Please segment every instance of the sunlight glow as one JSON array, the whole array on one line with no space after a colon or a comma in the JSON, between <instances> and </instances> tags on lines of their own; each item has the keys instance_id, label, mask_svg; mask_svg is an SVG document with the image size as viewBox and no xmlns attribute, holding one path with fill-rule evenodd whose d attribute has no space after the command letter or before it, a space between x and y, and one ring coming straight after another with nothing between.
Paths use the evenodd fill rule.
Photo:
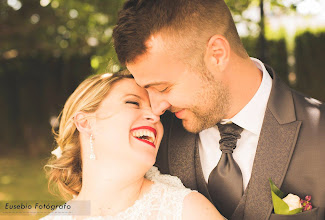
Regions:
<instances>
[{"instance_id":1,"label":"sunlight glow","mask_svg":"<svg viewBox=\"0 0 325 220\"><path fill-rule=\"evenodd\" d=\"M37 24L39 22L40 18L41 17L37 14L33 14L30 18L30 22L33 24Z\"/></svg>"},{"instance_id":2,"label":"sunlight glow","mask_svg":"<svg viewBox=\"0 0 325 220\"><path fill-rule=\"evenodd\" d=\"M91 58L91 66L93 69L97 69L99 67L100 61L100 57L96 56L95 56Z\"/></svg>"},{"instance_id":3,"label":"sunlight glow","mask_svg":"<svg viewBox=\"0 0 325 220\"><path fill-rule=\"evenodd\" d=\"M59 44L62 49L64 49L68 47L69 45L68 41L64 40L61 40Z\"/></svg>"},{"instance_id":4,"label":"sunlight glow","mask_svg":"<svg viewBox=\"0 0 325 220\"><path fill-rule=\"evenodd\" d=\"M43 7L45 7L49 5L51 1L49 0L40 0L40 5Z\"/></svg>"},{"instance_id":5,"label":"sunlight glow","mask_svg":"<svg viewBox=\"0 0 325 220\"><path fill-rule=\"evenodd\" d=\"M112 67L112 70L114 73L119 71L120 70L120 66L116 64L115 63Z\"/></svg>"},{"instance_id":6,"label":"sunlight glow","mask_svg":"<svg viewBox=\"0 0 325 220\"><path fill-rule=\"evenodd\" d=\"M298 13L300 13L304 15L314 14L318 14L324 9L325 3L322 8L322 4L321 6L320 2L313 0L305 0L303 1L297 5L297 9Z\"/></svg>"},{"instance_id":7,"label":"sunlight glow","mask_svg":"<svg viewBox=\"0 0 325 220\"><path fill-rule=\"evenodd\" d=\"M87 43L88 45L93 47L98 45L98 39L94 37L91 37L87 39Z\"/></svg>"},{"instance_id":8,"label":"sunlight glow","mask_svg":"<svg viewBox=\"0 0 325 220\"><path fill-rule=\"evenodd\" d=\"M16 49L12 49L12 50L7 51L3 53L3 57L6 59L12 59L18 56L18 51Z\"/></svg>"},{"instance_id":9,"label":"sunlight glow","mask_svg":"<svg viewBox=\"0 0 325 220\"><path fill-rule=\"evenodd\" d=\"M18 0L7 0L7 4L13 8L13 9L17 11L18 10L22 7L22 3Z\"/></svg>"},{"instance_id":10,"label":"sunlight glow","mask_svg":"<svg viewBox=\"0 0 325 220\"><path fill-rule=\"evenodd\" d=\"M53 8L58 8L59 6L59 2L57 1L52 1L51 6Z\"/></svg>"},{"instance_id":11,"label":"sunlight glow","mask_svg":"<svg viewBox=\"0 0 325 220\"><path fill-rule=\"evenodd\" d=\"M107 28L104 32L105 35L111 37L113 32L112 28Z\"/></svg>"},{"instance_id":12,"label":"sunlight glow","mask_svg":"<svg viewBox=\"0 0 325 220\"><path fill-rule=\"evenodd\" d=\"M102 75L101 78L102 79L108 78L114 75L111 73L106 73Z\"/></svg>"},{"instance_id":13,"label":"sunlight glow","mask_svg":"<svg viewBox=\"0 0 325 220\"><path fill-rule=\"evenodd\" d=\"M79 14L77 10L73 9L72 8L69 12L69 16L73 19L77 18Z\"/></svg>"}]
</instances>

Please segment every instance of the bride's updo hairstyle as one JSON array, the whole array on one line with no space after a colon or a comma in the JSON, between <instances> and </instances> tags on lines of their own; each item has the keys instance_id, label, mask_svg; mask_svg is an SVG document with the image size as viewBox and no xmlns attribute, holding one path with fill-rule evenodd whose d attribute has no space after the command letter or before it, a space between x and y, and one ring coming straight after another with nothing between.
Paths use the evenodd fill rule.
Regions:
<instances>
[{"instance_id":1,"label":"bride's updo hairstyle","mask_svg":"<svg viewBox=\"0 0 325 220\"><path fill-rule=\"evenodd\" d=\"M92 76L83 81L71 95L65 104L63 109L58 118L60 122L58 131L53 131L57 145L62 149L62 155L58 157L54 155L51 157L47 165L44 166L49 180L48 185L49 189L52 194L58 194L68 201L73 196L78 195L81 189L82 179L82 163L80 150L79 133L74 123L74 117L77 112L82 112L91 113L96 111L101 103L108 94L113 84L122 79L127 78L133 78L131 74L126 70L113 74L100 74Z\"/></svg>"}]
</instances>

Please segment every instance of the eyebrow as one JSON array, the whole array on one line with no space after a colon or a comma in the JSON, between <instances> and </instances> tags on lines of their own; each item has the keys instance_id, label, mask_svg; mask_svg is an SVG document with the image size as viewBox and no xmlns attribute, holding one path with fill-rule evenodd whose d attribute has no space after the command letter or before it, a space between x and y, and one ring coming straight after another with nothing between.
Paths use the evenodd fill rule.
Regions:
<instances>
[{"instance_id":1,"label":"eyebrow","mask_svg":"<svg viewBox=\"0 0 325 220\"><path fill-rule=\"evenodd\" d=\"M140 99L142 99L139 95L133 94L127 94L122 97L124 98L128 96L132 96L136 97Z\"/></svg>"},{"instance_id":2,"label":"eyebrow","mask_svg":"<svg viewBox=\"0 0 325 220\"><path fill-rule=\"evenodd\" d=\"M161 82L156 82L148 84L143 86L143 88L147 89L147 88L160 85L164 84L168 84L168 82L163 82L165 81Z\"/></svg>"}]
</instances>

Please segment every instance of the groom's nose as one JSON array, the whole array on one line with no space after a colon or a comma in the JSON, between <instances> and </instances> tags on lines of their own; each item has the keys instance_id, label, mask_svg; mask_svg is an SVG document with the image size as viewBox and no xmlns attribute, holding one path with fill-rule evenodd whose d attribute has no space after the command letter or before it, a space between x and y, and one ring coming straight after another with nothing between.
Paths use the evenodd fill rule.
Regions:
<instances>
[{"instance_id":1,"label":"groom's nose","mask_svg":"<svg viewBox=\"0 0 325 220\"><path fill-rule=\"evenodd\" d=\"M150 102L151 104L152 112L156 115L161 115L167 110L171 107L171 105L168 101L163 98L163 95L156 93L158 92L148 91L149 95Z\"/></svg>"}]
</instances>

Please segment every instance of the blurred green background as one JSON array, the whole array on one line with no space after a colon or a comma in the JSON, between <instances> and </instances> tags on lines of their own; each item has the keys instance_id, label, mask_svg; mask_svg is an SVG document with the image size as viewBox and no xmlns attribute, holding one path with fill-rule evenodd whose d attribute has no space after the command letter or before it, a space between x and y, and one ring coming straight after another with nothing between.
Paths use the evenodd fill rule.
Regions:
<instances>
[{"instance_id":1,"label":"blurred green background","mask_svg":"<svg viewBox=\"0 0 325 220\"><path fill-rule=\"evenodd\" d=\"M50 200L56 198L49 194L43 168L55 145L51 133L51 126L56 126L55 118L61 110L65 101L83 79L92 73L117 72L121 68L116 57L111 38L118 11L124 0L86 0L82 1L72 0L0 0L0 119L1 123L0 130L0 201L9 200ZM243 42L250 56L256 57L273 67L280 76L290 87L325 102L325 14L325 1L318 0L227 0ZM28 219L27 217L11 216L7 219ZM0 220L6 217L0 215Z\"/></svg>"}]
</instances>

